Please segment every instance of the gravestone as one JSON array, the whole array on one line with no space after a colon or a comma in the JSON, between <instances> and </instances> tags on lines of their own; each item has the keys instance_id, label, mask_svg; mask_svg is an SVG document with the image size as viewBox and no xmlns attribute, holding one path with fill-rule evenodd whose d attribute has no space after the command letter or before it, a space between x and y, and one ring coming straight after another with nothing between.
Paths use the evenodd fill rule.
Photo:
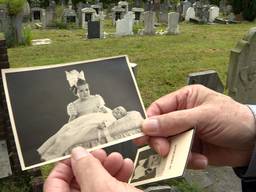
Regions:
<instances>
[{"instance_id":1,"label":"gravestone","mask_svg":"<svg viewBox=\"0 0 256 192\"><path fill-rule=\"evenodd\" d=\"M124 17L123 19L119 20L116 21L116 35L119 36L133 35L133 24L135 16L134 16L133 12L128 12Z\"/></svg>"},{"instance_id":2,"label":"gravestone","mask_svg":"<svg viewBox=\"0 0 256 192\"><path fill-rule=\"evenodd\" d=\"M170 12L169 14L168 12L168 23L167 34L174 35L179 34L179 13L174 12Z\"/></svg>"},{"instance_id":3,"label":"gravestone","mask_svg":"<svg viewBox=\"0 0 256 192\"><path fill-rule=\"evenodd\" d=\"M67 9L64 9L63 19L65 24L72 24L78 27L79 25L79 21L77 15L75 11L72 7L72 2L73 1L69 0L68 7Z\"/></svg>"},{"instance_id":4,"label":"gravestone","mask_svg":"<svg viewBox=\"0 0 256 192\"><path fill-rule=\"evenodd\" d=\"M194 19L195 17L195 11L193 7L192 7L188 8L188 9L185 16L185 21L190 21L190 19Z\"/></svg>"},{"instance_id":5,"label":"gravestone","mask_svg":"<svg viewBox=\"0 0 256 192\"><path fill-rule=\"evenodd\" d=\"M91 5L91 9L92 7L95 11L97 15L102 11L102 5L100 4L93 4L95 5Z\"/></svg>"},{"instance_id":6,"label":"gravestone","mask_svg":"<svg viewBox=\"0 0 256 192\"><path fill-rule=\"evenodd\" d=\"M5 4L0 4L0 32L6 32L6 30L8 27L9 19L7 5Z\"/></svg>"},{"instance_id":7,"label":"gravestone","mask_svg":"<svg viewBox=\"0 0 256 192\"><path fill-rule=\"evenodd\" d=\"M134 12L135 17L134 21L135 23L139 23L139 22L143 21L143 15L144 9L143 8L139 8L136 7L132 8L132 10L133 14Z\"/></svg>"},{"instance_id":8,"label":"gravestone","mask_svg":"<svg viewBox=\"0 0 256 192\"><path fill-rule=\"evenodd\" d=\"M95 21L96 17L96 13L95 9L91 8L85 8L81 10L82 14L82 28L87 29L87 23L90 21Z\"/></svg>"},{"instance_id":9,"label":"gravestone","mask_svg":"<svg viewBox=\"0 0 256 192\"><path fill-rule=\"evenodd\" d=\"M143 35L154 35L155 33L154 22L155 24L155 13L151 11L146 11L148 12L144 12L144 24Z\"/></svg>"},{"instance_id":10,"label":"gravestone","mask_svg":"<svg viewBox=\"0 0 256 192\"><path fill-rule=\"evenodd\" d=\"M219 8L215 6L213 6L209 8L209 20L207 20L211 23L215 21L214 20L218 17L219 17Z\"/></svg>"},{"instance_id":11,"label":"gravestone","mask_svg":"<svg viewBox=\"0 0 256 192\"><path fill-rule=\"evenodd\" d=\"M227 0L220 0L219 3L220 12L224 14L225 16L226 12Z\"/></svg>"},{"instance_id":12,"label":"gravestone","mask_svg":"<svg viewBox=\"0 0 256 192\"><path fill-rule=\"evenodd\" d=\"M77 15L79 22L79 26L82 26L82 20L83 22L82 13L82 9L86 7L86 4L82 2L80 2L76 4L76 9Z\"/></svg>"},{"instance_id":13,"label":"gravestone","mask_svg":"<svg viewBox=\"0 0 256 192\"><path fill-rule=\"evenodd\" d=\"M50 0L49 5L46 9L46 26L52 26L54 25L54 21L56 16L56 2L54 0Z\"/></svg>"},{"instance_id":14,"label":"gravestone","mask_svg":"<svg viewBox=\"0 0 256 192\"><path fill-rule=\"evenodd\" d=\"M207 70L209 71L204 71L200 72L190 73L188 76L188 80L187 84L191 85L194 84L201 84L213 90L217 91L221 93L223 93L224 89L224 87L216 71L212 70Z\"/></svg>"},{"instance_id":15,"label":"gravestone","mask_svg":"<svg viewBox=\"0 0 256 192\"><path fill-rule=\"evenodd\" d=\"M124 9L125 10L125 14L128 13L129 9L129 5L127 1L119 1L118 4L118 6Z\"/></svg>"},{"instance_id":16,"label":"gravestone","mask_svg":"<svg viewBox=\"0 0 256 192\"><path fill-rule=\"evenodd\" d=\"M228 94L235 100L245 104L256 104L256 27L250 29L243 39L238 42L235 48L231 49L230 59L228 69L227 85L228 89Z\"/></svg>"},{"instance_id":17,"label":"gravestone","mask_svg":"<svg viewBox=\"0 0 256 192\"><path fill-rule=\"evenodd\" d=\"M38 7L34 7L32 8L31 9L31 19L32 23L41 23L44 28L46 25L46 13L45 9Z\"/></svg>"},{"instance_id":18,"label":"gravestone","mask_svg":"<svg viewBox=\"0 0 256 192\"><path fill-rule=\"evenodd\" d=\"M164 12L160 11L159 14L159 22L162 23L166 23L167 25L168 21L168 12L162 11Z\"/></svg>"},{"instance_id":19,"label":"gravestone","mask_svg":"<svg viewBox=\"0 0 256 192\"><path fill-rule=\"evenodd\" d=\"M90 39L96 38L100 38L102 37L101 26L100 21L89 21L88 24L88 33L87 38Z\"/></svg>"},{"instance_id":20,"label":"gravestone","mask_svg":"<svg viewBox=\"0 0 256 192\"><path fill-rule=\"evenodd\" d=\"M115 25L116 21L119 20L123 19L123 18L125 14L125 9L123 9L123 8L119 6L116 6L111 9L112 13L112 24Z\"/></svg>"},{"instance_id":21,"label":"gravestone","mask_svg":"<svg viewBox=\"0 0 256 192\"><path fill-rule=\"evenodd\" d=\"M185 0L184 2L183 0L182 7L182 16L185 17L188 9L189 8L192 6L191 2L187 0Z\"/></svg>"}]
</instances>

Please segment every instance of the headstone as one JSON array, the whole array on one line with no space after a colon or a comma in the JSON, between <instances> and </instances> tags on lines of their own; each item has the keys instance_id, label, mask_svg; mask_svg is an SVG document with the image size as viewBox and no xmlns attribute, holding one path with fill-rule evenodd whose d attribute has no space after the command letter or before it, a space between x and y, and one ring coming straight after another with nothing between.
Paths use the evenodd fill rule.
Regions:
<instances>
[{"instance_id":1,"label":"headstone","mask_svg":"<svg viewBox=\"0 0 256 192\"><path fill-rule=\"evenodd\" d=\"M116 6L111 9L112 11L112 24L115 25L116 21L122 19L123 19L125 13L125 9L123 9L123 8L119 6Z\"/></svg>"},{"instance_id":2,"label":"headstone","mask_svg":"<svg viewBox=\"0 0 256 192\"><path fill-rule=\"evenodd\" d=\"M191 21L189 20L195 18L195 11L193 7L192 7L188 8L188 9L185 16L185 21Z\"/></svg>"},{"instance_id":3,"label":"headstone","mask_svg":"<svg viewBox=\"0 0 256 192\"><path fill-rule=\"evenodd\" d=\"M82 13L82 9L86 7L86 4L82 2L80 2L76 4L77 15L79 22L79 26L82 26L82 20L83 22Z\"/></svg>"},{"instance_id":4,"label":"headstone","mask_svg":"<svg viewBox=\"0 0 256 192\"><path fill-rule=\"evenodd\" d=\"M135 16L134 16L133 12L128 12L124 17L123 19L119 20L116 21L116 35L119 36L133 35L133 24Z\"/></svg>"},{"instance_id":5,"label":"headstone","mask_svg":"<svg viewBox=\"0 0 256 192\"><path fill-rule=\"evenodd\" d=\"M245 104L256 104L256 47L256 27L250 29L243 39L238 42L235 48L231 50L230 59L228 70L227 84L228 90L228 94L235 100Z\"/></svg>"},{"instance_id":6,"label":"headstone","mask_svg":"<svg viewBox=\"0 0 256 192\"><path fill-rule=\"evenodd\" d=\"M213 90L217 91L221 93L223 93L224 89L224 87L216 71L212 70L210 70L206 71L198 72L194 73L190 73L188 77L188 83L186 83L190 85L193 84L201 84Z\"/></svg>"},{"instance_id":7,"label":"headstone","mask_svg":"<svg viewBox=\"0 0 256 192\"><path fill-rule=\"evenodd\" d=\"M89 21L88 24L88 33L87 38L90 39L97 38L101 38L102 34L101 36L102 33L101 28L100 21Z\"/></svg>"},{"instance_id":8,"label":"headstone","mask_svg":"<svg viewBox=\"0 0 256 192\"><path fill-rule=\"evenodd\" d=\"M45 9L38 7L34 7L32 8L31 9L31 21L34 23L41 23L44 28L46 25L46 13Z\"/></svg>"},{"instance_id":9,"label":"headstone","mask_svg":"<svg viewBox=\"0 0 256 192\"><path fill-rule=\"evenodd\" d=\"M183 4L182 9L183 7L182 12L182 16L185 17L186 15L186 13L189 7L190 8L192 6L191 2L187 0L185 0L184 2L183 0L182 6Z\"/></svg>"},{"instance_id":10,"label":"headstone","mask_svg":"<svg viewBox=\"0 0 256 192\"><path fill-rule=\"evenodd\" d=\"M129 9L129 5L127 1L119 1L118 4L118 6L124 9L125 10L125 14L128 13Z\"/></svg>"},{"instance_id":11,"label":"headstone","mask_svg":"<svg viewBox=\"0 0 256 192\"><path fill-rule=\"evenodd\" d=\"M8 176L12 175L12 174L9 158L7 147L6 141L4 140L0 140L0 178L8 177Z\"/></svg>"},{"instance_id":12,"label":"headstone","mask_svg":"<svg viewBox=\"0 0 256 192\"><path fill-rule=\"evenodd\" d=\"M91 8L85 8L81 10L82 12L82 28L87 29L87 23L90 21L95 21L96 19L96 13L95 9Z\"/></svg>"},{"instance_id":13,"label":"headstone","mask_svg":"<svg viewBox=\"0 0 256 192\"><path fill-rule=\"evenodd\" d=\"M218 17L219 17L219 8L215 6L213 6L209 8L209 20L207 20L211 23L215 21L214 20Z\"/></svg>"},{"instance_id":14,"label":"headstone","mask_svg":"<svg viewBox=\"0 0 256 192\"><path fill-rule=\"evenodd\" d=\"M73 1L69 0L68 8L66 9L64 9L63 19L65 24L72 24L76 26L79 26L79 21L77 15L75 11L72 7L72 2Z\"/></svg>"},{"instance_id":15,"label":"headstone","mask_svg":"<svg viewBox=\"0 0 256 192\"><path fill-rule=\"evenodd\" d=\"M92 7L95 11L97 15L102 11L102 7L101 4L93 4L95 5L91 5L91 9Z\"/></svg>"},{"instance_id":16,"label":"headstone","mask_svg":"<svg viewBox=\"0 0 256 192\"><path fill-rule=\"evenodd\" d=\"M135 7L133 8L132 9L133 14L134 12L135 17L134 21L135 19L135 23L137 23L143 21L143 15L144 9L143 8L139 8Z\"/></svg>"},{"instance_id":17,"label":"headstone","mask_svg":"<svg viewBox=\"0 0 256 192\"><path fill-rule=\"evenodd\" d=\"M168 12L160 12L159 15L159 22L162 23L166 23L167 25L168 21Z\"/></svg>"},{"instance_id":18,"label":"headstone","mask_svg":"<svg viewBox=\"0 0 256 192\"><path fill-rule=\"evenodd\" d=\"M6 32L7 26L8 28L9 19L7 5L5 4L0 4L0 32Z\"/></svg>"},{"instance_id":19,"label":"headstone","mask_svg":"<svg viewBox=\"0 0 256 192\"><path fill-rule=\"evenodd\" d=\"M179 13L174 12L170 12L169 14L168 12L168 23L167 34L171 34L174 35L179 34Z\"/></svg>"},{"instance_id":20,"label":"headstone","mask_svg":"<svg viewBox=\"0 0 256 192\"><path fill-rule=\"evenodd\" d=\"M51 0L48 7L46 9L46 26L52 26L56 16L56 11L55 13L56 9L56 4L54 0Z\"/></svg>"},{"instance_id":21,"label":"headstone","mask_svg":"<svg viewBox=\"0 0 256 192\"><path fill-rule=\"evenodd\" d=\"M146 11L148 12L144 12L144 25L143 34L146 35L154 35L155 33L154 22L155 24L155 13L151 11Z\"/></svg>"}]
</instances>

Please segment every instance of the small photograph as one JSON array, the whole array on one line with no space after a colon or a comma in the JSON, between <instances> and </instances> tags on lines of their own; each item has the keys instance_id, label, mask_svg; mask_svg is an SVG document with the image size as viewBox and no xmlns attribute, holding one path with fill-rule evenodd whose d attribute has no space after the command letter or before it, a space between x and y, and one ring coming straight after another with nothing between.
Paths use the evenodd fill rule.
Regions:
<instances>
[{"instance_id":1,"label":"small photograph","mask_svg":"<svg viewBox=\"0 0 256 192\"><path fill-rule=\"evenodd\" d=\"M146 115L139 92L133 75L129 66L128 58L124 56L108 58L97 60L42 67L15 69L6 69L2 71L4 86L9 113L21 164L23 170L39 166L66 158L75 146L82 146L90 150L109 146L133 139L142 135L140 130L141 124Z\"/></svg>"},{"instance_id":2,"label":"small photograph","mask_svg":"<svg viewBox=\"0 0 256 192\"><path fill-rule=\"evenodd\" d=\"M137 156L135 162L135 167L133 175L131 178L130 182L133 183L141 181L143 181L151 179L158 177L162 175L165 167L166 160L159 155L153 150L148 146L147 146L138 150Z\"/></svg>"},{"instance_id":3,"label":"small photograph","mask_svg":"<svg viewBox=\"0 0 256 192\"><path fill-rule=\"evenodd\" d=\"M186 167L188 157L191 146L192 140L193 142L194 129L176 135L169 138L170 146L170 150L168 155L164 158L160 156L152 149L148 146L139 149L136 156L134 173L129 181L133 186L138 186L169 179L172 178L177 178L182 176Z\"/></svg>"}]
</instances>

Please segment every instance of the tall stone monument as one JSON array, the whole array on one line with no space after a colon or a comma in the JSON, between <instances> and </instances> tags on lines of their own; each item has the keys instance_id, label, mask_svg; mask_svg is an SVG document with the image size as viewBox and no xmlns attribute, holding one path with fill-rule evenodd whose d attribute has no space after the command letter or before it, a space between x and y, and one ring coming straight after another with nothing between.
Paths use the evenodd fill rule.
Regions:
<instances>
[{"instance_id":1,"label":"tall stone monument","mask_svg":"<svg viewBox=\"0 0 256 192\"><path fill-rule=\"evenodd\" d=\"M238 42L235 48L231 50L229 67L228 68L228 75L227 79L228 93L233 99L242 103L249 104L256 104L256 27L250 29L243 39Z\"/></svg>"}]
</instances>

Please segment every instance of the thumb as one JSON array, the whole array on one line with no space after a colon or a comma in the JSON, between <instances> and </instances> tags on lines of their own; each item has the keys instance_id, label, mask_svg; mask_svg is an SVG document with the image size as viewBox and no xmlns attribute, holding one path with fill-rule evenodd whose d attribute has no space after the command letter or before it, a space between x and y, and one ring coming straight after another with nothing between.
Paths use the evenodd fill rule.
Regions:
<instances>
[{"instance_id":1,"label":"thumb","mask_svg":"<svg viewBox=\"0 0 256 192\"><path fill-rule=\"evenodd\" d=\"M72 150L71 159L71 163L72 167L76 180L79 185L81 189L81 192L99 192L106 191L107 188L108 190L109 184L115 184L116 180L112 177L110 175L104 168L99 160L94 157L83 148L81 147L77 147Z\"/></svg>"}]
</instances>

